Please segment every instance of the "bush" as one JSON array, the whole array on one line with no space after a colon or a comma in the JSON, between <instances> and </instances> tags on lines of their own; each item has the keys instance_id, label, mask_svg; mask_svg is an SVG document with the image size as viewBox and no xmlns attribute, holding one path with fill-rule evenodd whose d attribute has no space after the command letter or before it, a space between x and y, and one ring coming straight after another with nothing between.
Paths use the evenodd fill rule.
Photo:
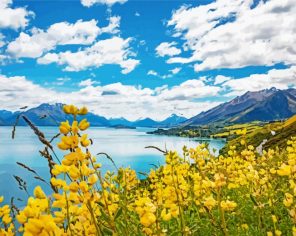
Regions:
<instances>
[{"instance_id":1,"label":"bush","mask_svg":"<svg viewBox=\"0 0 296 236\"><path fill-rule=\"evenodd\" d=\"M93 143L84 132L90 125L86 119L78 122L76 117L88 113L86 108L79 109L72 105L63 107L65 112L73 115L74 119L72 125L67 121L61 123L60 128L61 138L58 147L66 152L62 160L58 165L49 159L52 194L48 197L38 185L35 189L33 196L29 197L26 206L20 210L13 206L5 205L0 208L0 235L14 235L22 232L25 236L40 235L177 235L296 235L296 211L294 198L296 194L296 138L291 138L287 150L278 151L270 150L259 156L255 152L253 146L248 146L243 139L237 146L244 147L241 152L236 151L237 147L231 146L226 156L216 157L212 155L205 144L189 150L184 146L182 157L172 151L165 153L166 164L157 169L151 170L147 179L140 181L134 170L119 168L115 173L108 171L103 177L101 173L102 168L87 148Z\"/></svg>"}]
</instances>

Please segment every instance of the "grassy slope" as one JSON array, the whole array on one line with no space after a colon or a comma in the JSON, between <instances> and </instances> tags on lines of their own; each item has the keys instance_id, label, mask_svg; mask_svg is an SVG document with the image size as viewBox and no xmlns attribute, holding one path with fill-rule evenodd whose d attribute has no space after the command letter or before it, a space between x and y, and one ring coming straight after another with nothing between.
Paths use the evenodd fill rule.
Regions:
<instances>
[{"instance_id":1,"label":"grassy slope","mask_svg":"<svg viewBox=\"0 0 296 236\"><path fill-rule=\"evenodd\" d=\"M292 136L296 136L296 115L283 122L274 122L262 125L262 126L254 124L243 124L247 129L246 139L248 144L250 144L255 147L259 146L264 139L268 140L263 147L266 150L270 148L274 148L278 147L285 148L287 140L291 138ZM221 153L224 153L228 147L237 144L240 140L242 138L236 135L232 135L232 138L230 135L228 143L225 148L222 149ZM237 129L243 128L243 126L233 125L235 126L230 126L225 128L233 132ZM276 135L272 135L272 131L274 131ZM219 137L219 133L215 136Z\"/></svg>"}]
</instances>

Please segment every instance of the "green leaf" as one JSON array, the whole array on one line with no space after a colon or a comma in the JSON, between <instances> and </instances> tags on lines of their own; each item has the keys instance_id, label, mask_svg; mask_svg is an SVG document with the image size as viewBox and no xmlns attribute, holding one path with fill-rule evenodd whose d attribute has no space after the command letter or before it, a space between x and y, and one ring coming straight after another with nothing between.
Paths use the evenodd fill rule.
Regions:
<instances>
[{"instance_id":1,"label":"green leaf","mask_svg":"<svg viewBox=\"0 0 296 236\"><path fill-rule=\"evenodd\" d=\"M115 219L114 217L115 221L122 213L122 208L119 208L116 213L115 215Z\"/></svg>"},{"instance_id":2,"label":"green leaf","mask_svg":"<svg viewBox=\"0 0 296 236\"><path fill-rule=\"evenodd\" d=\"M104 226L103 227L102 229L103 235L113 235L113 231L110 229Z\"/></svg>"}]
</instances>

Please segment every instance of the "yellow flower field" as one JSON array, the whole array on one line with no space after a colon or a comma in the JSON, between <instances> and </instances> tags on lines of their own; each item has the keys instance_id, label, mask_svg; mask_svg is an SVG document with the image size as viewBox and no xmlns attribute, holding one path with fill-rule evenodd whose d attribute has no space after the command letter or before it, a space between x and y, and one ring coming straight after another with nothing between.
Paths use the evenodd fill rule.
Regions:
<instances>
[{"instance_id":1,"label":"yellow flower field","mask_svg":"<svg viewBox=\"0 0 296 236\"><path fill-rule=\"evenodd\" d=\"M52 177L50 183L53 193L47 197L40 186L36 186L32 196L28 198L26 206L21 209L6 205L0 207L0 235L11 235L22 234L26 236L53 235L172 235L296 235L296 209L295 205L296 187L296 138L290 137L287 150L267 150L260 156L255 152L254 147L247 144L244 139L245 130L240 130L241 140L236 146L231 146L227 155L216 157L212 155L205 144L189 150L184 146L182 156L173 151L165 153L166 164L156 169L152 169L145 180L139 180L134 170L120 168L114 173L109 171L103 176L101 171L102 167L88 149L92 142L85 132L90 125L86 118L79 122L75 119L88 113L86 108L79 109L72 105L64 106L64 112L73 115L74 120L71 124L67 121L61 123L60 127L61 139L57 147L65 152L63 159L59 162L48 161ZM243 146L243 152L235 151L238 146Z\"/></svg>"}]
</instances>

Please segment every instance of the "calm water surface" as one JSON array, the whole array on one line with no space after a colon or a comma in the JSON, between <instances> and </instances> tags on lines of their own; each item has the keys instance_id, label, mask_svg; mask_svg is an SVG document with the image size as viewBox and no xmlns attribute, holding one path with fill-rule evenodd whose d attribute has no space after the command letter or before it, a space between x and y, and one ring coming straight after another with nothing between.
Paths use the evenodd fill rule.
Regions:
<instances>
[{"instance_id":1,"label":"calm water surface","mask_svg":"<svg viewBox=\"0 0 296 236\"><path fill-rule=\"evenodd\" d=\"M93 139L94 143L90 150L94 154L101 152L105 152L110 155L118 166L130 167L134 169L138 172L147 172L154 167L150 164L164 164L164 158L162 154L156 150L150 149L145 149L146 146L156 146L165 149L165 147L169 150L177 150L180 154L184 145L190 147L194 147L203 140L176 137L160 136L146 134L147 131L154 130L149 128L126 129L98 128L92 128L88 130L89 137ZM34 176L17 166L16 161L21 162L35 169L39 174L45 178L49 178L46 160L41 157L38 151L44 147L39 142L33 131L26 127L17 127L15 140L11 140L12 127L0 127L0 195L4 195L7 201L11 196L20 196L20 198L25 198L25 194L19 190L15 181L13 175L21 176L27 183L30 192L37 184L41 184L47 190L49 190L47 186L34 179ZM40 129L44 132L49 139L57 133L57 127L41 127ZM220 140L208 140L210 147L218 150L224 146L224 141ZM114 169L109 160L102 156L97 159L103 164L102 170ZM62 158L64 153L57 151L59 157Z\"/></svg>"}]
</instances>

